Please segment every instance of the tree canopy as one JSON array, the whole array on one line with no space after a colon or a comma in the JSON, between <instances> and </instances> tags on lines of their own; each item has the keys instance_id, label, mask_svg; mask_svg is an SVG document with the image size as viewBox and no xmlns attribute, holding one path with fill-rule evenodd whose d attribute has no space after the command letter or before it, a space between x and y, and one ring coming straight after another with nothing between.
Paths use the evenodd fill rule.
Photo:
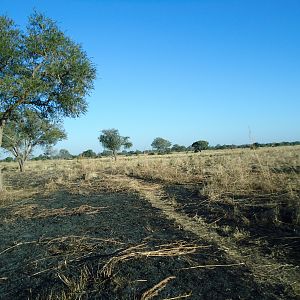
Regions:
<instances>
[{"instance_id":1,"label":"tree canopy","mask_svg":"<svg viewBox=\"0 0 300 300\"><path fill-rule=\"evenodd\" d=\"M203 150L209 149L208 148L209 143L208 142L203 140L200 140L195 142L191 145L194 150L194 152L201 152Z\"/></svg>"},{"instance_id":2,"label":"tree canopy","mask_svg":"<svg viewBox=\"0 0 300 300\"><path fill-rule=\"evenodd\" d=\"M42 118L35 112L30 110L26 110L21 114L14 114L14 119L9 121L4 128L2 148L12 153L19 165L20 171L24 171L24 164L31 154L35 147L39 146L42 147L53 145L59 141L66 138L66 133L61 129L61 125Z\"/></svg>"},{"instance_id":3,"label":"tree canopy","mask_svg":"<svg viewBox=\"0 0 300 300\"><path fill-rule=\"evenodd\" d=\"M130 142L129 137L126 137L120 136L119 131L116 129L109 129L105 130L102 130L102 134L98 137L99 141L105 149L111 150L116 161L116 157L117 151L119 151L123 146L126 150L127 149L132 147L132 143Z\"/></svg>"},{"instance_id":4,"label":"tree canopy","mask_svg":"<svg viewBox=\"0 0 300 300\"><path fill-rule=\"evenodd\" d=\"M177 144L174 144L171 149L171 151L178 152L182 152L187 151L187 148L185 146Z\"/></svg>"},{"instance_id":5,"label":"tree canopy","mask_svg":"<svg viewBox=\"0 0 300 300\"><path fill-rule=\"evenodd\" d=\"M89 158L93 158L97 157L97 155L92 149L88 149L88 150L82 152L81 155L83 157Z\"/></svg>"},{"instance_id":6,"label":"tree canopy","mask_svg":"<svg viewBox=\"0 0 300 300\"><path fill-rule=\"evenodd\" d=\"M171 142L167 140L160 137L158 137L154 139L151 145L151 147L152 147L158 151L160 152L164 152L168 151L172 144Z\"/></svg>"},{"instance_id":7,"label":"tree canopy","mask_svg":"<svg viewBox=\"0 0 300 300\"><path fill-rule=\"evenodd\" d=\"M54 21L35 11L29 18L26 30L22 30L16 26L13 20L5 16L0 16L0 148L2 143L2 135L5 124L12 116L15 111L21 112L25 108L39 112L44 118L77 117L81 114L86 112L87 108L86 96L91 91L96 74L95 68L81 46L73 41L60 30ZM2 185L0 173L0 190Z\"/></svg>"},{"instance_id":8,"label":"tree canopy","mask_svg":"<svg viewBox=\"0 0 300 300\"><path fill-rule=\"evenodd\" d=\"M87 104L85 97L93 87L93 81L95 78L95 69L88 57L79 44L77 44L65 35L57 26L55 22L41 14L35 13L29 17L27 29L25 32L18 29L13 20L9 19L8 17L0 16L0 126L4 125L5 121L9 119L15 110L20 110L24 108L30 108L38 111L45 117L54 117L63 116L76 117L85 112L87 108Z\"/></svg>"},{"instance_id":9,"label":"tree canopy","mask_svg":"<svg viewBox=\"0 0 300 300\"><path fill-rule=\"evenodd\" d=\"M73 157L67 149L60 149L58 155L59 158L62 159L71 159Z\"/></svg>"}]
</instances>

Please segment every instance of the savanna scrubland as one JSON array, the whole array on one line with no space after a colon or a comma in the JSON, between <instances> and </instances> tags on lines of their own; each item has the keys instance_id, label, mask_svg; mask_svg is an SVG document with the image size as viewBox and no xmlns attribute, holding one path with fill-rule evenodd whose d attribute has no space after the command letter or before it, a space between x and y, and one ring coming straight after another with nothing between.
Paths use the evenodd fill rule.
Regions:
<instances>
[{"instance_id":1,"label":"savanna scrubland","mask_svg":"<svg viewBox=\"0 0 300 300\"><path fill-rule=\"evenodd\" d=\"M204 151L200 153L186 153L163 155L140 155L132 157L121 156L115 161L109 158L39 161L28 161L25 173L19 173L17 163L6 163L3 171L6 188L0 196L1 232L0 296L4 299L213 299L297 299L300 295L299 249L300 243L300 146L288 147Z\"/></svg>"}]
</instances>

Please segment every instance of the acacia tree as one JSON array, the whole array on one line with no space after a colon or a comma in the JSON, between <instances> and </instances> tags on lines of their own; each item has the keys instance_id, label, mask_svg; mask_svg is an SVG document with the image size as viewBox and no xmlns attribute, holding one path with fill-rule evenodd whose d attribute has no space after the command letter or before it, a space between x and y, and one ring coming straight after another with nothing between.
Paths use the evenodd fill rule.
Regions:
<instances>
[{"instance_id":1,"label":"acacia tree","mask_svg":"<svg viewBox=\"0 0 300 300\"><path fill-rule=\"evenodd\" d=\"M96 71L90 60L80 45L74 42L63 33L52 20L39 13L33 13L28 20L28 25L25 31L20 30L10 18L0 15L0 148L1 146L4 127L15 111L21 111L26 108L37 111L46 119L51 119L61 117L77 117L88 109L85 97L93 87ZM0 191L2 188L2 178L0 172Z\"/></svg>"},{"instance_id":2,"label":"acacia tree","mask_svg":"<svg viewBox=\"0 0 300 300\"><path fill-rule=\"evenodd\" d=\"M129 137L126 137L120 136L119 131L116 129L108 129L106 130L102 130L102 134L98 138L100 142L104 148L112 151L115 161L117 158L117 151L119 151L123 146L126 150L127 149L132 147L132 143L129 141Z\"/></svg>"},{"instance_id":3,"label":"acacia tree","mask_svg":"<svg viewBox=\"0 0 300 300\"><path fill-rule=\"evenodd\" d=\"M60 124L52 123L46 119L41 119L38 114L27 109L22 115L18 115L14 120L9 121L4 129L2 147L7 151L12 153L19 165L20 172L24 172L24 164L31 154L35 147L39 146L44 147L52 145L61 140L66 138L66 133L61 128Z\"/></svg>"},{"instance_id":4,"label":"acacia tree","mask_svg":"<svg viewBox=\"0 0 300 300\"><path fill-rule=\"evenodd\" d=\"M83 157L89 158L93 158L97 157L97 155L92 149L88 149L88 150L82 152L81 155Z\"/></svg>"},{"instance_id":5,"label":"acacia tree","mask_svg":"<svg viewBox=\"0 0 300 300\"><path fill-rule=\"evenodd\" d=\"M195 154L197 152L201 152L203 150L209 149L208 148L209 143L208 142L203 140L201 140L194 142L191 146L194 150Z\"/></svg>"},{"instance_id":6,"label":"acacia tree","mask_svg":"<svg viewBox=\"0 0 300 300\"><path fill-rule=\"evenodd\" d=\"M158 137L154 139L151 145L151 147L155 149L160 152L164 152L168 151L172 144L171 142L167 140L160 137Z\"/></svg>"},{"instance_id":7,"label":"acacia tree","mask_svg":"<svg viewBox=\"0 0 300 300\"><path fill-rule=\"evenodd\" d=\"M58 152L58 157L61 159L71 159L73 157L67 149L60 149L59 154Z\"/></svg>"}]
</instances>

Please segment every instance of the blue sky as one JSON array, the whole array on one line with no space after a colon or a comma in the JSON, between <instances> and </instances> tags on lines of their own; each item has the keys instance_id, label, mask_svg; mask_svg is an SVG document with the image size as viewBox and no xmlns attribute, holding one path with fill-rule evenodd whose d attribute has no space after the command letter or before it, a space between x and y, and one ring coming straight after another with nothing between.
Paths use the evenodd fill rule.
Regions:
<instances>
[{"instance_id":1,"label":"blue sky","mask_svg":"<svg viewBox=\"0 0 300 300\"><path fill-rule=\"evenodd\" d=\"M35 9L58 22L60 28L75 41L79 42L97 67L97 77L94 90L89 98L89 112L79 119L66 119L64 123L69 139L58 144L56 148L66 148L72 153L77 154L87 149L92 149L99 153L102 149L97 139L102 129L117 128L122 135L130 136L135 149L148 149L155 137L163 137L174 143L189 145L196 140L203 139L213 144L240 144L249 142L249 130L252 141L263 142L300 140L300 0L197 0L160 0L137 1L55 0L0 0L0 12L14 19L21 27L26 25L27 16Z\"/></svg>"}]
</instances>

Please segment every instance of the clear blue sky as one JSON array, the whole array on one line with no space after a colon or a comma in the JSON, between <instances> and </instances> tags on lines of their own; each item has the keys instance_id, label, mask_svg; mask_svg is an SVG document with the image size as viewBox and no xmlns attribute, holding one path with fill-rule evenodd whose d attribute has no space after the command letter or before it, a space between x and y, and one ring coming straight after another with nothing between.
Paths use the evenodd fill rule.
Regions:
<instances>
[{"instance_id":1,"label":"clear blue sky","mask_svg":"<svg viewBox=\"0 0 300 300\"><path fill-rule=\"evenodd\" d=\"M294 0L168 0L131 0L84 0L25 0L0 0L0 12L14 19L17 24L24 27L28 16L34 8L58 22L60 28L75 41L81 43L97 67L98 78L95 83L95 88L88 100L90 109L86 115L78 119L65 119L65 128L68 134L68 140L58 144L56 148L66 148L74 155L89 148L99 153L102 149L97 139L101 129L117 128L122 135L130 136L136 150L149 148L154 138L159 136L179 144L190 145L193 141L201 139L207 140L212 144L249 143L249 127L253 140L260 142L300 140L300 0Z\"/></svg>"}]
</instances>

